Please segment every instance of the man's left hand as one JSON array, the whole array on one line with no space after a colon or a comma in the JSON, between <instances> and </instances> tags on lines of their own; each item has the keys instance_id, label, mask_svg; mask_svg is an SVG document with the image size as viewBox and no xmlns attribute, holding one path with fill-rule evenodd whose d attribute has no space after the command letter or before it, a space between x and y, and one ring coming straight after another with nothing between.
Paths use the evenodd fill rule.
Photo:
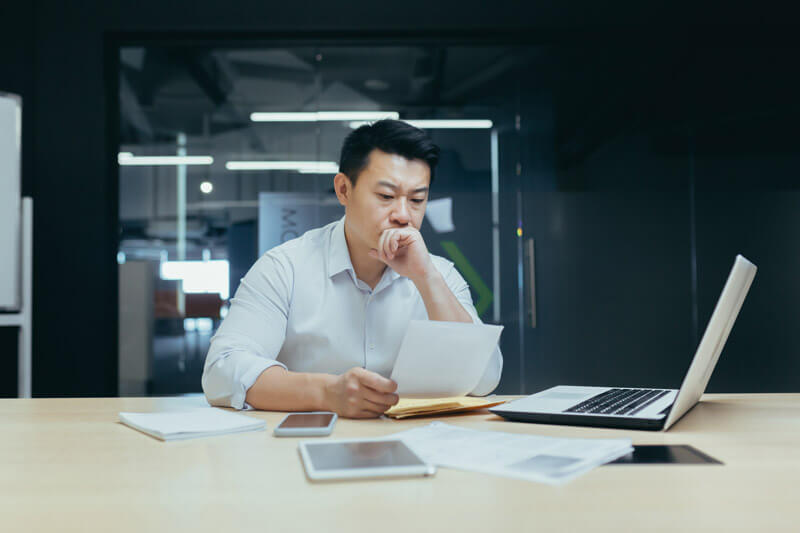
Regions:
<instances>
[{"instance_id":1,"label":"man's left hand","mask_svg":"<svg viewBox=\"0 0 800 533\"><path fill-rule=\"evenodd\" d=\"M422 237L418 230L412 227L394 228L385 230L380 237L377 250L373 249L369 251L370 256L379 259L399 274L408 278L415 282L423 279L435 270L434 266Z\"/></svg>"}]
</instances>

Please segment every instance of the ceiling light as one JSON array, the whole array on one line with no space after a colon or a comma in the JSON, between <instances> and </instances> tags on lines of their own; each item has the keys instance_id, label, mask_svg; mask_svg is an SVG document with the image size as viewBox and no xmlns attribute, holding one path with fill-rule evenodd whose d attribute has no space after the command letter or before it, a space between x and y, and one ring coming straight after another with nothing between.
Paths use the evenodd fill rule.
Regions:
<instances>
[{"instance_id":1,"label":"ceiling light","mask_svg":"<svg viewBox=\"0 0 800 533\"><path fill-rule=\"evenodd\" d=\"M338 166L336 167L324 168L317 170L298 170L298 173L303 174L334 174L338 173Z\"/></svg>"},{"instance_id":2,"label":"ceiling light","mask_svg":"<svg viewBox=\"0 0 800 533\"><path fill-rule=\"evenodd\" d=\"M491 129L493 125L492 120L404 120L404 122L421 129ZM369 123L366 121L354 121L349 124L350 128L354 129Z\"/></svg>"},{"instance_id":3,"label":"ceiling light","mask_svg":"<svg viewBox=\"0 0 800 533\"><path fill-rule=\"evenodd\" d=\"M120 152L118 155L118 164L125 166L155 166L170 165L174 166L179 165L211 165L213 162L213 157L209 156L135 156L129 152Z\"/></svg>"},{"instance_id":4,"label":"ceiling light","mask_svg":"<svg viewBox=\"0 0 800 533\"><path fill-rule=\"evenodd\" d=\"M225 166L229 170L286 170L297 171L303 173L334 173L338 172L338 164L334 162L302 161L228 161Z\"/></svg>"},{"instance_id":5,"label":"ceiling light","mask_svg":"<svg viewBox=\"0 0 800 533\"><path fill-rule=\"evenodd\" d=\"M395 119L399 118L399 113L391 111L327 111L323 112L255 112L250 115L251 120L255 122L308 122L331 121L368 121L384 119L386 118Z\"/></svg>"},{"instance_id":6,"label":"ceiling light","mask_svg":"<svg viewBox=\"0 0 800 533\"><path fill-rule=\"evenodd\" d=\"M202 193L208 194L212 192L213 190L213 185L210 181L205 181L200 184L200 189Z\"/></svg>"}]
</instances>

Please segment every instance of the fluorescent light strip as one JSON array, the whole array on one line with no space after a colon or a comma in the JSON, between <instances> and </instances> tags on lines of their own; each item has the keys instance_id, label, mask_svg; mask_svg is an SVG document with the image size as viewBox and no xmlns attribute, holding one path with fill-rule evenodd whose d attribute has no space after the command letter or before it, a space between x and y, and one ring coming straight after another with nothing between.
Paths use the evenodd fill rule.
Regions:
<instances>
[{"instance_id":1,"label":"fluorescent light strip","mask_svg":"<svg viewBox=\"0 0 800 533\"><path fill-rule=\"evenodd\" d=\"M492 120L405 120L403 121L415 127L423 129L491 129L493 125ZM350 128L354 129L370 122L364 121L354 121L349 124Z\"/></svg>"},{"instance_id":2,"label":"fluorescent light strip","mask_svg":"<svg viewBox=\"0 0 800 533\"><path fill-rule=\"evenodd\" d=\"M225 167L229 170L291 170L303 173L334 173L338 172L338 164L334 162L300 161L227 161Z\"/></svg>"},{"instance_id":3,"label":"fluorescent light strip","mask_svg":"<svg viewBox=\"0 0 800 533\"><path fill-rule=\"evenodd\" d=\"M338 166L334 168L327 168L327 167L317 170L297 170L301 174L334 174L338 173Z\"/></svg>"},{"instance_id":4,"label":"fluorescent light strip","mask_svg":"<svg viewBox=\"0 0 800 533\"><path fill-rule=\"evenodd\" d=\"M384 119L386 118L395 119L399 118L399 113L390 111L372 111L368 112L354 111L329 111L327 112L255 112L250 115L251 121L256 122L308 122L331 121L368 121Z\"/></svg>"},{"instance_id":5,"label":"fluorescent light strip","mask_svg":"<svg viewBox=\"0 0 800 533\"><path fill-rule=\"evenodd\" d=\"M166 166L189 165L211 165L214 161L212 156L134 156L128 152L122 152L118 154L118 164L124 166Z\"/></svg>"}]
</instances>

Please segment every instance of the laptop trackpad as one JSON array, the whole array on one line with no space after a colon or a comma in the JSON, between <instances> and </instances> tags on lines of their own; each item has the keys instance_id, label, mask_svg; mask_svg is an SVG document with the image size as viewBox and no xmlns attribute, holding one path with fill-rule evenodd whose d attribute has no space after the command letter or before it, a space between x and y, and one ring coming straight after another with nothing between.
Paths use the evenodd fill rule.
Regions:
<instances>
[{"instance_id":1,"label":"laptop trackpad","mask_svg":"<svg viewBox=\"0 0 800 533\"><path fill-rule=\"evenodd\" d=\"M689 445L634 445L634 451L612 462L606 464L618 464L724 464Z\"/></svg>"},{"instance_id":2,"label":"laptop trackpad","mask_svg":"<svg viewBox=\"0 0 800 533\"><path fill-rule=\"evenodd\" d=\"M540 399L559 400L571 400L576 401L584 399L587 395L586 392L570 392L554 390L550 392L546 392L537 397Z\"/></svg>"}]
</instances>

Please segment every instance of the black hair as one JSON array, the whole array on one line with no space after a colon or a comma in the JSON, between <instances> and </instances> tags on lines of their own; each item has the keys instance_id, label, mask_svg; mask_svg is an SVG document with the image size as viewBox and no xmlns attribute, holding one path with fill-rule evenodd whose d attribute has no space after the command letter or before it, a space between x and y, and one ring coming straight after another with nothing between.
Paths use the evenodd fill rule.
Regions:
<instances>
[{"instance_id":1,"label":"black hair","mask_svg":"<svg viewBox=\"0 0 800 533\"><path fill-rule=\"evenodd\" d=\"M409 160L417 159L426 162L430 170L430 181L433 182L435 167L438 162L440 149L430 138L426 132L400 120L384 119L371 124L363 125L351 132L344 141L341 152L339 166L339 171L347 176L355 186L359 174L368 165L369 155L373 149L378 149L386 153L399 155Z\"/></svg>"}]
</instances>

